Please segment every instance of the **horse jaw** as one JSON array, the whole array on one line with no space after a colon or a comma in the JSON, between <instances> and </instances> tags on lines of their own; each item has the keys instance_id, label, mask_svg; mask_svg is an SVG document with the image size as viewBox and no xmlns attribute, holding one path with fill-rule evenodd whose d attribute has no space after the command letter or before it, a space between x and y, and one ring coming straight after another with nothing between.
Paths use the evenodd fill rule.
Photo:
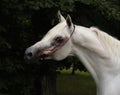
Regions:
<instances>
[{"instance_id":1,"label":"horse jaw","mask_svg":"<svg viewBox=\"0 0 120 95\"><path fill-rule=\"evenodd\" d=\"M72 49L71 45L71 41L69 40L66 44L56 51L51 55L51 58L58 61L61 60L62 60L69 56L70 54L71 56Z\"/></svg>"}]
</instances>

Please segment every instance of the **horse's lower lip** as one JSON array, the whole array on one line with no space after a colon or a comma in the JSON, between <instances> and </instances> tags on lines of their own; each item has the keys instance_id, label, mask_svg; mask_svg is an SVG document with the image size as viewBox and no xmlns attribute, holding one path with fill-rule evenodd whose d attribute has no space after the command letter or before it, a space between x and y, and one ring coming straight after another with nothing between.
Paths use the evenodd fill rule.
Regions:
<instances>
[{"instance_id":1,"label":"horse's lower lip","mask_svg":"<svg viewBox=\"0 0 120 95\"><path fill-rule=\"evenodd\" d=\"M44 54L40 56L40 58L44 58L48 56L47 54Z\"/></svg>"},{"instance_id":2,"label":"horse's lower lip","mask_svg":"<svg viewBox=\"0 0 120 95\"><path fill-rule=\"evenodd\" d=\"M39 54L38 53L39 60L43 60L49 57L49 56L51 52L49 51L45 51L43 52Z\"/></svg>"}]
</instances>

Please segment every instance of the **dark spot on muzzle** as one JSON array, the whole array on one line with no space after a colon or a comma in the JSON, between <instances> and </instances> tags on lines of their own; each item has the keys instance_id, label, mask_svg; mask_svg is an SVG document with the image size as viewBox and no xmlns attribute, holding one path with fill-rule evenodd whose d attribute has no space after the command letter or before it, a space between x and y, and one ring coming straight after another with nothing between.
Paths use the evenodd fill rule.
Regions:
<instances>
[{"instance_id":1,"label":"dark spot on muzzle","mask_svg":"<svg viewBox=\"0 0 120 95\"><path fill-rule=\"evenodd\" d=\"M29 52L29 53L25 55L30 58L31 58L33 54L31 53L33 52Z\"/></svg>"},{"instance_id":2,"label":"dark spot on muzzle","mask_svg":"<svg viewBox=\"0 0 120 95\"><path fill-rule=\"evenodd\" d=\"M24 58L28 60L32 58L33 55L32 52L28 52L27 54L26 52Z\"/></svg>"}]
</instances>

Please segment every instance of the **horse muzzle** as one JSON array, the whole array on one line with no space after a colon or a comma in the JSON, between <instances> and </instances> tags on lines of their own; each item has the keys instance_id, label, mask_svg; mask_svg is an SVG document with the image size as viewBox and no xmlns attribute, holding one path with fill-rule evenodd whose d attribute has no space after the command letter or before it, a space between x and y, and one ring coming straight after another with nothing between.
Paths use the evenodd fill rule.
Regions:
<instances>
[{"instance_id":1,"label":"horse muzzle","mask_svg":"<svg viewBox=\"0 0 120 95\"><path fill-rule=\"evenodd\" d=\"M31 48L26 49L24 58L27 60L41 60L46 59L52 54L53 50L52 46L51 48L43 49L38 49L30 47Z\"/></svg>"}]
</instances>

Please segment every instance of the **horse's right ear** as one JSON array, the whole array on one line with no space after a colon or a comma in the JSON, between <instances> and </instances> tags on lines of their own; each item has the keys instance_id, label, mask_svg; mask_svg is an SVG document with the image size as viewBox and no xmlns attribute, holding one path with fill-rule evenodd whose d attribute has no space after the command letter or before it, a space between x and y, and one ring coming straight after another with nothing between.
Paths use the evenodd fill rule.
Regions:
<instances>
[{"instance_id":1,"label":"horse's right ear","mask_svg":"<svg viewBox=\"0 0 120 95\"><path fill-rule=\"evenodd\" d=\"M60 10L59 10L57 14L58 16L59 22L61 22L65 21L65 18L61 15Z\"/></svg>"},{"instance_id":2,"label":"horse's right ear","mask_svg":"<svg viewBox=\"0 0 120 95\"><path fill-rule=\"evenodd\" d=\"M70 28L71 27L73 23L72 24L72 20L69 14L68 13L66 20L67 24L69 27Z\"/></svg>"}]
</instances>

